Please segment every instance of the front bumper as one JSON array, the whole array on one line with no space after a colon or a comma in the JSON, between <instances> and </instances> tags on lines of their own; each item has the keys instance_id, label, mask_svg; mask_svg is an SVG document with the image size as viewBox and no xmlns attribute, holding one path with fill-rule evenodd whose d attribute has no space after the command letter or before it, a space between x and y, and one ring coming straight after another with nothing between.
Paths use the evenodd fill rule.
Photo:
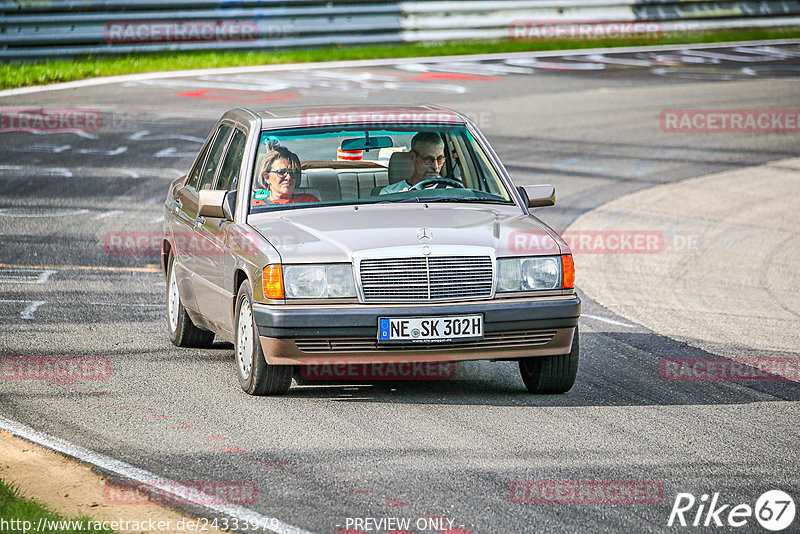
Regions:
<instances>
[{"instance_id":1,"label":"front bumper","mask_svg":"<svg viewBox=\"0 0 800 534\"><path fill-rule=\"evenodd\" d=\"M263 352L269 364L292 365L323 361L330 363L362 363L448 361L492 359L511 359L569 353L581 309L580 299L575 295L518 299L502 299L474 302L403 305L362 305L274 306L254 303L253 310ZM377 343L378 318L396 316L430 316L476 314L484 315L484 339L480 341L440 344L386 345Z\"/></svg>"}]
</instances>

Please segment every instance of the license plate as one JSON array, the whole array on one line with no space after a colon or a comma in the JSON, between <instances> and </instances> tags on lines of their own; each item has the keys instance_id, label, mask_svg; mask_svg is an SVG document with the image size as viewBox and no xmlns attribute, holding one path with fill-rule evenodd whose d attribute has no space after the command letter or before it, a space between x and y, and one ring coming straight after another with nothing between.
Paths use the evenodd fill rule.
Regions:
<instances>
[{"instance_id":1,"label":"license plate","mask_svg":"<svg viewBox=\"0 0 800 534\"><path fill-rule=\"evenodd\" d=\"M483 315L473 315L418 317L380 317L378 323L378 341L385 343L455 342L483 339Z\"/></svg>"}]
</instances>

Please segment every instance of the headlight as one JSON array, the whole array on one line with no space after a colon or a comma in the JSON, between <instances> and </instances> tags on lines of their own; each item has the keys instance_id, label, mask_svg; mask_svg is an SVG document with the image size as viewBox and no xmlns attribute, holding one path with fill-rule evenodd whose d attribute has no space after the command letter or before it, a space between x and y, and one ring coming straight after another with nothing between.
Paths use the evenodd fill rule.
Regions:
<instances>
[{"instance_id":1,"label":"headlight","mask_svg":"<svg viewBox=\"0 0 800 534\"><path fill-rule=\"evenodd\" d=\"M355 297L356 293L352 267L348 264L335 264L331 265L304 265L284 266L283 270L284 276L285 293L287 298L340 298Z\"/></svg>"},{"instance_id":2,"label":"headlight","mask_svg":"<svg viewBox=\"0 0 800 534\"><path fill-rule=\"evenodd\" d=\"M498 267L497 292L526 291L556 289L561 288L561 257L549 257L537 257L498 259L497 265Z\"/></svg>"}]
</instances>

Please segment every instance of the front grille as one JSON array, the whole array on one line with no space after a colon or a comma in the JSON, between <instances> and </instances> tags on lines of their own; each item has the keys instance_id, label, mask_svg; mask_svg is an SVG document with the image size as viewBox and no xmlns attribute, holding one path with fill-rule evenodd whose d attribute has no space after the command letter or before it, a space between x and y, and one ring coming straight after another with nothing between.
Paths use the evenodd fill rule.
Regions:
<instances>
[{"instance_id":1,"label":"front grille","mask_svg":"<svg viewBox=\"0 0 800 534\"><path fill-rule=\"evenodd\" d=\"M416 343L410 346L393 344L387 345L379 344L375 338L354 338L326 339L310 338L306 339L300 338L294 340L299 350L306 352L318 352L335 353L389 350L396 351L401 347L405 350L469 349L473 348L488 349L519 348L548 344L556 334L556 330L545 330L543 331L520 331L496 333L487 333L483 339L478 341L455 343L432 343L428 344Z\"/></svg>"},{"instance_id":2,"label":"front grille","mask_svg":"<svg viewBox=\"0 0 800 534\"><path fill-rule=\"evenodd\" d=\"M492 296L493 274L491 256L435 256L433 257L419 257L364 259L360 262L360 278L364 302L413 302L487 298Z\"/></svg>"}]
</instances>

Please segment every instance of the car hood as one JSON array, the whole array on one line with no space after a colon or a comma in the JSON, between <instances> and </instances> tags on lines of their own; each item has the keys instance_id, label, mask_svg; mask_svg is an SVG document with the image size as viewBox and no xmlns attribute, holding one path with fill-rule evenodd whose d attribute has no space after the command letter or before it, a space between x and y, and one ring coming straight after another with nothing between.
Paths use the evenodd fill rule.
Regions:
<instances>
[{"instance_id":1,"label":"car hood","mask_svg":"<svg viewBox=\"0 0 800 534\"><path fill-rule=\"evenodd\" d=\"M351 262L353 252L390 247L423 245L417 236L420 229L427 228L432 236L428 245L465 245L491 247L495 249L497 256L550 255L568 251L565 244L550 228L534 217L522 214L516 206L459 206L449 203L433 204L362 205L358 206L306 208L250 215L247 222L269 241L279 252L283 263L316 263Z\"/></svg>"}]
</instances>

